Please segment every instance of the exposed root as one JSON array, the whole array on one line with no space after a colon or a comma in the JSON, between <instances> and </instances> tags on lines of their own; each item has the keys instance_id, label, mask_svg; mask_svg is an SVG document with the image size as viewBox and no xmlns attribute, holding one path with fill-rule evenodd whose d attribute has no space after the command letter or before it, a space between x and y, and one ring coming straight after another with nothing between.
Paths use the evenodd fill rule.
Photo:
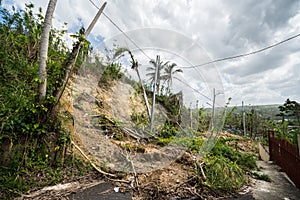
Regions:
<instances>
[{"instance_id":1,"label":"exposed root","mask_svg":"<svg viewBox=\"0 0 300 200\"><path fill-rule=\"evenodd\" d=\"M89 157L88 159L88 156L84 153L82 149L72 141L71 140L71 144L74 145L75 148L83 155L85 159L87 159L94 169L100 173L104 175L107 175L112 177L116 177L116 175L109 173L106 172L102 170L95 165Z\"/></svg>"}]
</instances>

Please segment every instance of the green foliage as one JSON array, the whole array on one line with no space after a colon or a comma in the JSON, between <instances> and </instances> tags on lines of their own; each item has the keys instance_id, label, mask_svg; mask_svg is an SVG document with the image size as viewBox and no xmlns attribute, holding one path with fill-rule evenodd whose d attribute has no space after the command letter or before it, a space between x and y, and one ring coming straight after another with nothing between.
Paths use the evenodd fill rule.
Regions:
<instances>
[{"instance_id":1,"label":"green foliage","mask_svg":"<svg viewBox=\"0 0 300 200\"><path fill-rule=\"evenodd\" d=\"M209 187L217 190L224 191L233 192L241 188L247 181L246 172L248 173L257 168L255 159L255 155L247 153L242 153L226 144L227 142L234 141L238 142L239 139L232 137L233 138L219 139L214 147L204 158L204 165L203 169L206 176L206 180L203 184L207 185ZM157 141L157 145L164 146L170 144L170 143L178 145L181 145L185 147L189 147L189 150L196 153L201 151L201 148L204 140L199 137L190 138L188 137L180 137L180 134L177 129L173 126L169 124L164 126ZM195 170L197 174L200 173L195 165ZM265 176L260 178L266 178Z\"/></svg>"},{"instance_id":2,"label":"green foliage","mask_svg":"<svg viewBox=\"0 0 300 200\"><path fill-rule=\"evenodd\" d=\"M169 138L177 135L178 133L177 127L176 129L173 125L167 124L165 124L161 131L160 130L159 137L165 138Z\"/></svg>"},{"instance_id":3,"label":"green foliage","mask_svg":"<svg viewBox=\"0 0 300 200\"><path fill-rule=\"evenodd\" d=\"M279 117L280 116L282 116L284 122L285 117L292 119L294 118L296 121L298 126L300 126L300 105L299 103L295 101L291 101L290 99L287 99L285 103L281 106L278 107L280 111Z\"/></svg>"},{"instance_id":4,"label":"green foliage","mask_svg":"<svg viewBox=\"0 0 300 200\"><path fill-rule=\"evenodd\" d=\"M21 192L29 192L31 188L36 187L42 187L50 185L54 185L61 181L66 177L69 179L79 177L77 176L82 176L90 172L93 168L88 164L84 163L82 160L75 158L71 156L67 156L65 162L65 166L63 167L51 168L46 165L35 165L32 169L28 169L23 168L15 173L6 173L7 168L0 166L0 192L1 196L5 199L13 199L13 197L19 196Z\"/></svg>"},{"instance_id":5,"label":"green foliage","mask_svg":"<svg viewBox=\"0 0 300 200\"><path fill-rule=\"evenodd\" d=\"M300 127L299 129L300 123L300 104L295 101L291 101L290 99L287 99L285 103L281 106L278 107L280 111L280 113L276 116L281 116L282 118L282 123L280 123L273 121L268 120L266 122L271 128L275 130L276 134L276 136L287 141L292 144L296 145L298 144L297 137L299 133L300 135Z\"/></svg>"},{"instance_id":6,"label":"green foliage","mask_svg":"<svg viewBox=\"0 0 300 200\"><path fill-rule=\"evenodd\" d=\"M207 179L206 184L210 187L216 189L218 189L228 191L233 191L238 189L243 186L246 180L245 176L243 171L236 162L233 162L229 159L225 157L221 156L209 156L205 158L206 167L204 168Z\"/></svg>"},{"instance_id":7,"label":"green foliage","mask_svg":"<svg viewBox=\"0 0 300 200\"><path fill-rule=\"evenodd\" d=\"M175 63L170 63L170 61L164 62L160 61L158 64L157 71L157 80L156 84L157 88L157 94L162 95L163 93L166 95L170 94L171 88L170 90L173 80L174 76L178 73L182 73L183 72L181 69L177 69L177 64ZM148 72L146 75L151 83L152 86L154 84L156 68L156 61L152 59L151 59L149 63L152 65L146 69ZM162 82L163 84L160 83Z\"/></svg>"},{"instance_id":8,"label":"green foliage","mask_svg":"<svg viewBox=\"0 0 300 200\"><path fill-rule=\"evenodd\" d=\"M134 113L136 112L132 113L131 117L131 121L135 123L136 126L142 126L149 125L149 118L146 113L142 112L143 113Z\"/></svg>"},{"instance_id":9,"label":"green foliage","mask_svg":"<svg viewBox=\"0 0 300 200\"><path fill-rule=\"evenodd\" d=\"M295 129L289 130L288 125L289 122L287 121L282 122L284 123L279 124L273 121L266 121L266 123L274 129L276 133L276 137L280 138L281 139L285 140L292 144L296 145L298 144L298 140L297 138L300 133L300 129Z\"/></svg>"},{"instance_id":10,"label":"green foliage","mask_svg":"<svg viewBox=\"0 0 300 200\"><path fill-rule=\"evenodd\" d=\"M145 152L145 148L142 146L137 144L133 144L127 143L125 144L121 144L121 147L127 151L130 152L143 153Z\"/></svg>"},{"instance_id":11,"label":"green foliage","mask_svg":"<svg viewBox=\"0 0 300 200\"><path fill-rule=\"evenodd\" d=\"M119 64L110 63L105 69L99 81L99 86L109 87L111 83L111 81L116 80L117 80L123 77L123 73L121 71L121 65Z\"/></svg>"},{"instance_id":12,"label":"green foliage","mask_svg":"<svg viewBox=\"0 0 300 200\"><path fill-rule=\"evenodd\" d=\"M272 121L266 121L266 123L272 127L276 132L277 136L281 139L288 139L288 131L287 127L288 123L289 122L285 121L280 125L279 126L276 122Z\"/></svg>"},{"instance_id":13,"label":"green foliage","mask_svg":"<svg viewBox=\"0 0 300 200\"><path fill-rule=\"evenodd\" d=\"M233 149L225 143L227 142L225 141L229 141L225 139L219 139L214 147L209 154L209 155L214 156L224 157L228 159L233 162L237 163L241 168L247 171L248 171L252 170L256 168L255 157L253 154L243 153ZM233 139L231 139L228 140L232 140Z\"/></svg>"},{"instance_id":14,"label":"green foliage","mask_svg":"<svg viewBox=\"0 0 300 200\"><path fill-rule=\"evenodd\" d=\"M84 34L85 34L85 30L84 27L81 27L80 30L73 35L71 35L69 36L76 39L76 41L73 45L73 49L79 47L77 46L81 45L80 51L77 57L74 69L72 71L73 73L77 73L79 69L83 64L88 59L91 52L92 52L92 48L89 41L85 39ZM66 63L66 65L68 64L70 63ZM69 62L69 60L66 61Z\"/></svg>"},{"instance_id":15,"label":"green foliage","mask_svg":"<svg viewBox=\"0 0 300 200\"><path fill-rule=\"evenodd\" d=\"M199 121L198 125L199 123L198 127L198 131L203 132L207 131L208 130L211 116L209 112L207 112L204 108L200 108L199 111L199 117L198 121Z\"/></svg>"},{"instance_id":16,"label":"green foliage","mask_svg":"<svg viewBox=\"0 0 300 200\"><path fill-rule=\"evenodd\" d=\"M179 125L180 123L180 112L183 112L179 109L181 108L180 102L180 98L182 98L182 94L180 93L176 94L173 94L156 96L156 101L161 104L165 108L167 112L166 113L168 117L168 124L176 127L178 123Z\"/></svg>"},{"instance_id":17,"label":"green foliage","mask_svg":"<svg viewBox=\"0 0 300 200\"><path fill-rule=\"evenodd\" d=\"M210 187L217 189L229 191L234 191L240 188L247 180L245 176L245 172L249 172L252 170L257 168L255 161L255 156L252 154L242 153L226 145L226 141L231 141L236 139L234 138L227 139L219 139L215 146L208 155L206 155L204 160L206 164L204 168L207 179L206 184Z\"/></svg>"},{"instance_id":18,"label":"green foliage","mask_svg":"<svg viewBox=\"0 0 300 200\"><path fill-rule=\"evenodd\" d=\"M174 140L175 137L171 137L167 138L159 137L156 143L160 146L162 146L162 147L167 145Z\"/></svg>"},{"instance_id":19,"label":"green foliage","mask_svg":"<svg viewBox=\"0 0 300 200\"><path fill-rule=\"evenodd\" d=\"M190 148L191 151L196 152L200 152L202 144L203 144L203 140L198 138L193 138L192 143L189 148Z\"/></svg>"},{"instance_id":20,"label":"green foliage","mask_svg":"<svg viewBox=\"0 0 300 200\"><path fill-rule=\"evenodd\" d=\"M242 115L238 115L240 114L236 113L237 109L237 106L233 106L231 109L227 109L229 110L226 114L225 121L225 125L227 125L229 127L239 128L240 130L241 126L241 123L240 123L242 119Z\"/></svg>"},{"instance_id":21,"label":"green foliage","mask_svg":"<svg viewBox=\"0 0 300 200\"><path fill-rule=\"evenodd\" d=\"M12 13L0 6L0 12L2 19L0 23L0 124L0 182L1 188L0 194L4 191L26 191L34 182L28 182L23 178L27 173L36 171L38 169L50 170L48 178L51 179L49 183L53 184L60 180L58 171L55 175L51 171L56 171L57 167L63 165L63 159L66 146L69 144L70 138L69 134L62 127L60 117L52 109L56 94L60 89L65 72L65 63L70 53L63 42L62 37L65 33L65 29L61 31L52 29L50 33L47 67L48 78L47 93L46 99L44 103L38 102L38 86L40 81L38 78L38 67L39 41L42 30L43 17L41 8L37 14L33 13L34 4L27 4L24 10L16 10Z\"/></svg>"},{"instance_id":22,"label":"green foliage","mask_svg":"<svg viewBox=\"0 0 300 200\"><path fill-rule=\"evenodd\" d=\"M270 177L266 174L264 174L256 172L253 172L251 173L254 178L260 180L266 181L267 182L271 182L272 181Z\"/></svg>"}]
</instances>

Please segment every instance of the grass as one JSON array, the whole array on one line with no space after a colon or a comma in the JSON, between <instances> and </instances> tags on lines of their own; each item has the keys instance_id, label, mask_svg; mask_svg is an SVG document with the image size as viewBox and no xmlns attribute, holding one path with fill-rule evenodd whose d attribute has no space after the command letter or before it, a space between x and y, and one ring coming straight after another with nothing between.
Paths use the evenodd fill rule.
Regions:
<instances>
[{"instance_id":1,"label":"grass","mask_svg":"<svg viewBox=\"0 0 300 200\"><path fill-rule=\"evenodd\" d=\"M209 156L205 158L206 167L205 165L205 173L207 178L206 183L208 186L214 189L229 191L231 192L236 190L243 186L246 181L246 176L245 178L244 172L240 166L235 162L230 161L229 159L222 156Z\"/></svg>"},{"instance_id":2,"label":"grass","mask_svg":"<svg viewBox=\"0 0 300 200\"><path fill-rule=\"evenodd\" d=\"M11 173L8 169L0 168L0 198L7 199L13 199L19 196L23 193L30 192L33 188L37 188L57 184L62 181L71 180L75 180L91 172L93 168L88 164L86 164L83 160L74 158L70 155L66 159L65 166L53 168L48 165L38 165L30 169L22 168L17 172Z\"/></svg>"},{"instance_id":3,"label":"grass","mask_svg":"<svg viewBox=\"0 0 300 200\"><path fill-rule=\"evenodd\" d=\"M268 182L272 182L271 178L266 174L262 174L257 172L251 172L251 174L253 177L254 178L260 180L262 180Z\"/></svg>"},{"instance_id":4,"label":"grass","mask_svg":"<svg viewBox=\"0 0 300 200\"><path fill-rule=\"evenodd\" d=\"M205 184L214 189L222 191L234 192L243 186L248 180L245 174L257 168L255 159L255 155L250 153L242 153L237 150L233 147L228 146L226 143L229 140L225 139L219 139L213 149L205 156L204 160L205 164L204 169L207 179ZM229 138L230 141L236 141L236 138Z\"/></svg>"},{"instance_id":5,"label":"grass","mask_svg":"<svg viewBox=\"0 0 300 200\"><path fill-rule=\"evenodd\" d=\"M232 137L231 138L219 139L214 147L204 158L204 165L203 169L206 176L206 182L199 184L204 184L209 187L216 190L224 191L233 192L237 190L243 186L248 180L246 173L250 173L255 169L257 169L255 157L254 153L243 153L237 150L237 148L226 145L228 141L234 141L238 142L240 139ZM171 140L176 140L175 144L181 144L188 145L190 151L195 153L200 152L204 140L196 137L192 139L188 138L176 138L173 136L165 138L159 137L157 142L159 145L164 146L170 143L175 143ZM269 180L267 175L255 175L258 177L265 180ZM200 172L195 168L196 175Z\"/></svg>"}]
</instances>

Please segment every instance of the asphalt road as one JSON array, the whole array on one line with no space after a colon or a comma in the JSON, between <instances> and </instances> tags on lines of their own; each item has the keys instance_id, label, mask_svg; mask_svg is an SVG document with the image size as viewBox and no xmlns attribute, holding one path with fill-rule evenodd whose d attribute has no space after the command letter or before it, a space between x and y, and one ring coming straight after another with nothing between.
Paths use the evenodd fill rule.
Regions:
<instances>
[{"instance_id":1,"label":"asphalt road","mask_svg":"<svg viewBox=\"0 0 300 200\"><path fill-rule=\"evenodd\" d=\"M129 193L123 193L114 191L115 187L112 183L106 182L105 182L86 189L80 192L73 194L72 194L67 197L71 200L131 200L131 194Z\"/></svg>"},{"instance_id":2,"label":"asphalt road","mask_svg":"<svg viewBox=\"0 0 300 200\"><path fill-rule=\"evenodd\" d=\"M279 167L271 162L257 161L257 164L260 169L259 173L267 174L271 178L271 182L252 179L252 185L247 193L234 197L230 198L226 198L226 200L232 200L236 199L241 200L300 200L300 190L294 186L285 173L281 171ZM107 183L102 183L87 189L81 192L69 195L68 198L72 200L109 200L131 200L131 194L127 193L115 192L115 186L111 183L105 182Z\"/></svg>"}]
</instances>

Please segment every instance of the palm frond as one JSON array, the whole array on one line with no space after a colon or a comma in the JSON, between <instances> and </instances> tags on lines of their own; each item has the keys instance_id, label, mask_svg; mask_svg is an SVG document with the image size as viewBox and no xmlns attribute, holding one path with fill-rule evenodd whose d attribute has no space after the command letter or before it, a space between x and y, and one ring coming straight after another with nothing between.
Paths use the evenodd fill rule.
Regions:
<instances>
[{"instance_id":1,"label":"palm frond","mask_svg":"<svg viewBox=\"0 0 300 200\"><path fill-rule=\"evenodd\" d=\"M183 70L182 69L178 69L174 71L173 70L172 74L178 73L180 73L178 72L183 73Z\"/></svg>"},{"instance_id":2,"label":"palm frond","mask_svg":"<svg viewBox=\"0 0 300 200\"><path fill-rule=\"evenodd\" d=\"M116 49L116 50L113 57L115 59L120 56L125 52L130 52L130 50L129 49L125 47L123 47Z\"/></svg>"},{"instance_id":3,"label":"palm frond","mask_svg":"<svg viewBox=\"0 0 300 200\"><path fill-rule=\"evenodd\" d=\"M147 67L146 70L147 71L155 71L155 68L151 67Z\"/></svg>"}]
</instances>

